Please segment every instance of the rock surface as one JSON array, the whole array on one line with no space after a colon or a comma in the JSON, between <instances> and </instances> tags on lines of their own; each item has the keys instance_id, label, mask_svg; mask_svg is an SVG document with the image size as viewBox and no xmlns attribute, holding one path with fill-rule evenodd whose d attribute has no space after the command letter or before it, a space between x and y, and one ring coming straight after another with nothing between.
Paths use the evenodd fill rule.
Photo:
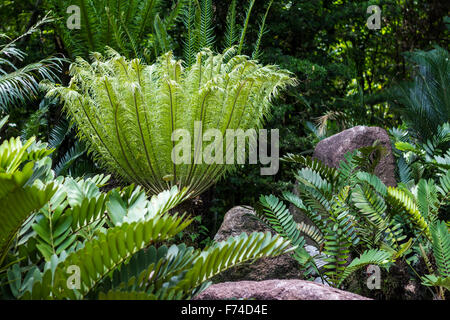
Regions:
<instances>
[{"instance_id":1,"label":"rock surface","mask_svg":"<svg viewBox=\"0 0 450 320\"><path fill-rule=\"evenodd\" d=\"M395 171L395 162L388 134L384 129L377 127L357 126L343 131L337 134L323 140L318 143L312 156L320 160L325 164L332 167L338 167L341 160L344 160L344 155L348 152L363 147L371 146L374 142L378 140L380 145L386 148L387 153L377 166L374 173L388 186L396 186Z\"/></svg>"},{"instance_id":2,"label":"rock surface","mask_svg":"<svg viewBox=\"0 0 450 320\"><path fill-rule=\"evenodd\" d=\"M213 282L239 281L242 280L254 280L258 281L272 279L300 279L302 275L297 261L289 253L272 258L262 258L257 260L253 263L244 264L230 269L223 272L214 278ZM252 209L238 206L233 208L226 213L222 224L214 238L215 241L223 241L232 236L237 236L244 232L249 234L253 232L263 232L272 231L262 223L246 215L254 213Z\"/></svg>"},{"instance_id":3,"label":"rock surface","mask_svg":"<svg viewBox=\"0 0 450 320\"><path fill-rule=\"evenodd\" d=\"M253 281L227 282L212 285L195 297L194 300L216 300L239 299L274 300L370 300L370 299L359 295L309 281L299 280L280 280Z\"/></svg>"}]
</instances>

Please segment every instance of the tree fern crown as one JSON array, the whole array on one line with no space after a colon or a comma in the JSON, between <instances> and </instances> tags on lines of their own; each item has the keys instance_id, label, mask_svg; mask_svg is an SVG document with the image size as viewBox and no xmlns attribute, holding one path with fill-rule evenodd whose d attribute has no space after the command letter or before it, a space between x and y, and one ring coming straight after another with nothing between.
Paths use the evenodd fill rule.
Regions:
<instances>
[{"instance_id":1,"label":"tree fern crown","mask_svg":"<svg viewBox=\"0 0 450 320\"><path fill-rule=\"evenodd\" d=\"M172 139L172 133L178 129L187 130L193 139L191 157L199 157L193 148L210 144L196 138L198 131L194 132L194 122L201 121L201 128L195 129L204 132L210 128L219 129L224 138L227 129L250 129L262 127L264 116L269 113L272 99L278 95L281 88L297 83L291 73L271 65L263 66L245 56L237 55L225 62L233 49L217 55L206 49L197 54L196 61L191 67L183 68L182 61L175 60L171 52L161 56L154 65L144 65L139 59L129 60L110 49L106 58L97 53L92 54L93 60L92 65L79 57L70 69L72 79L68 87L53 86L48 95L59 94L64 100L66 109L79 128L79 132L99 161L118 173L128 181L139 183L154 193L160 192L174 185L189 186L194 194L202 192L223 174L232 169L232 165L195 163L175 165L172 160L172 150L175 143Z\"/></svg>"}]
</instances>

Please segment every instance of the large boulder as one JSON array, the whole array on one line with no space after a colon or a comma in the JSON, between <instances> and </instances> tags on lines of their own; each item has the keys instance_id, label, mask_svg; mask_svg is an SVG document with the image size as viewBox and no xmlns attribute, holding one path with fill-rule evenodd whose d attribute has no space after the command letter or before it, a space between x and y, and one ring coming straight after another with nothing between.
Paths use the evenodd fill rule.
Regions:
<instances>
[{"instance_id":1,"label":"large boulder","mask_svg":"<svg viewBox=\"0 0 450 320\"><path fill-rule=\"evenodd\" d=\"M370 300L370 299L359 295L309 281L299 280L277 280L227 282L212 285L195 297L194 300L218 300L241 299L272 300Z\"/></svg>"},{"instance_id":2,"label":"large boulder","mask_svg":"<svg viewBox=\"0 0 450 320\"><path fill-rule=\"evenodd\" d=\"M240 281L241 280L254 280L258 281L272 279L300 279L302 275L297 261L289 253L272 258L261 258L252 263L247 263L230 269L223 272L214 278L212 282ZM254 211L250 208L246 208L239 206L233 208L226 213L222 224L214 238L215 241L223 241L232 236L237 236L244 232L248 234L255 232L273 232L268 226L247 215L254 215Z\"/></svg>"},{"instance_id":3,"label":"large boulder","mask_svg":"<svg viewBox=\"0 0 450 320\"><path fill-rule=\"evenodd\" d=\"M314 152L313 157L319 159L325 164L331 167L338 167L341 160L345 160L344 155L349 152L364 147L371 146L375 141L379 141L380 145L386 148L387 152L375 169L375 173L387 186L396 186L395 171L395 161L393 156L389 137L387 133L384 129L377 127L357 126L343 131L319 142L316 147Z\"/></svg>"},{"instance_id":4,"label":"large boulder","mask_svg":"<svg viewBox=\"0 0 450 320\"><path fill-rule=\"evenodd\" d=\"M395 161L393 155L389 137L387 133L384 129L377 127L357 126L343 131L319 142L316 147L314 152L313 157L318 159L328 166L338 168L340 161L345 159L344 154L363 147L371 146L375 141L379 141L380 145L386 148L386 154L377 166L374 173L388 186L396 186L395 171ZM299 223L303 222L307 224L312 224L311 220L299 211L294 205L290 204L289 210L293 216L295 221ZM297 185L296 181L293 193L298 195ZM308 238L306 238L307 244L311 245L314 243Z\"/></svg>"}]
</instances>

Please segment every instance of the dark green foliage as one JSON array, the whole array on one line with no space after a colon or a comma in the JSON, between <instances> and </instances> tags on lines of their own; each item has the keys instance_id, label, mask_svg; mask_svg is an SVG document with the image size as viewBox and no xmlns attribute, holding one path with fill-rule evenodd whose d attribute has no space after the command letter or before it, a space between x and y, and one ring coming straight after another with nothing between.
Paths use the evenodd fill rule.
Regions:
<instances>
[{"instance_id":1,"label":"dark green foliage","mask_svg":"<svg viewBox=\"0 0 450 320\"><path fill-rule=\"evenodd\" d=\"M12 138L8 141L4 141L0 146L0 220L2 221L0 229L0 271L4 267L3 264L16 237L21 227L34 211L43 206L52 196L56 191L56 187L54 183L42 184L38 179L46 175L49 167L44 158L52 152L45 149L45 145L40 145L36 144L34 138L30 139L23 144L19 138L16 139Z\"/></svg>"},{"instance_id":2,"label":"dark green foliage","mask_svg":"<svg viewBox=\"0 0 450 320\"><path fill-rule=\"evenodd\" d=\"M180 16L187 1L183 0L175 1L147 0L119 1L121 0L108 1L104 0L96 1L79 0L75 1L53 1L47 1L47 9L54 11L59 18L57 25L57 33L62 38L65 48L73 59L78 56L87 58L91 52L104 52L106 46L116 49L128 58L137 57L145 58L149 61L170 49L169 44L171 40L167 32L173 28ZM67 8L72 5L79 6L81 15L80 21L81 25L80 29L69 30L65 24L72 13L66 13Z\"/></svg>"},{"instance_id":3,"label":"dark green foliage","mask_svg":"<svg viewBox=\"0 0 450 320\"><path fill-rule=\"evenodd\" d=\"M288 251L302 264L306 278L320 277L331 284L375 298L406 297L411 284L423 284L414 297L449 298L450 146L448 82L449 6L446 1L381 1L189 0L98 0L20 0L0 2L0 144L0 189L4 189L0 201L0 298L173 299L190 298L206 287L211 276L235 264ZM194 198L179 211L174 208L190 192L174 187L192 181L198 193L221 175L215 166L196 168L190 178L177 183L184 170L166 161L169 174L153 175L158 182L153 193L175 186L149 199L141 186L116 187L122 183L115 177L109 181L98 164L105 162L104 155L92 161L84 144L77 137L78 128L64 117L60 100L44 98L42 79L63 83L59 88L69 87L69 73L62 57L101 60L100 55L111 51L110 46L128 61L139 57L139 64L152 65L160 55L170 50L180 69L208 62L213 52L223 52L224 65L244 54L263 65L277 65L294 73L300 84L287 90L287 95L272 102L270 110L248 112L264 128L280 130L280 154L287 154L276 176L260 176L260 165L240 165L204 196ZM119 136L135 174L133 180L149 189L145 168L168 155L172 142L160 139L157 132L170 132L166 127L171 121L158 121L162 103L158 85L148 91L156 107L129 98L136 81L124 81L115 94L126 103L117 108L116 126L102 114L109 102L100 101L90 118L106 120L97 126L104 140ZM397 187L387 187L372 172L383 150L375 146L348 155L338 169L329 168L309 157L318 141L355 125L379 126L390 130L397 164ZM210 234L201 236L212 238L225 212L235 205L256 205L257 215L295 247L283 252L284 243L270 236L258 235L242 236L220 244L211 243L204 251L194 224L178 233L190 220L175 214L185 208L209 227ZM177 108L188 110L176 117L181 122L197 118L191 107L197 96L177 82L175 100L189 92ZM382 290L366 290L367 275L362 268L368 264L381 264L382 268ZM79 264L83 271L82 286L78 292L67 290L68 263ZM368 5L381 6L381 30L367 29ZM81 29L68 30L69 5L81 8ZM297 225L283 200L298 208L308 218ZM206 116L216 115L222 124L215 99L209 100ZM319 249L313 258L304 247L306 237ZM133 125L136 109L138 119L145 113L146 128ZM206 95L215 93L218 78L213 76ZM145 154L149 141L157 140L154 154ZM102 85L85 84L91 94ZM121 158L121 169L132 171ZM136 147L135 141L145 141L145 146ZM50 19L49 8L57 19ZM279 250L269 249L276 242ZM237 111L249 108L242 104ZM133 66L126 71L134 75Z\"/></svg>"},{"instance_id":4,"label":"dark green foliage","mask_svg":"<svg viewBox=\"0 0 450 320\"><path fill-rule=\"evenodd\" d=\"M40 80L45 79L52 81L59 80L58 75L61 72L63 59L56 57L49 57L33 63L28 64L20 68L16 67L17 61L21 62L26 58L26 53L16 47L19 40L36 32L40 26L53 21L47 14L45 17L34 25L22 35L5 43L5 39L9 39L7 35L0 33L0 115L9 111L11 107L16 106L37 97L39 93L39 88L38 84Z\"/></svg>"},{"instance_id":5,"label":"dark green foliage","mask_svg":"<svg viewBox=\"0 0 450 320\"><path fill-rule=\"evenodd\" d=\"M368 172L373 171L383 152L376 145L347 154L338 169L329 168L317 160L299 155L288 155L282 159L296 163L302 167L296 174L298 196L288 192L283 194L284 198L300 210L313 224L296 223L284 204L272 195L261 198L260 203L265 208L258 216L281 235L291 240L293 244L304 245L302 235L308 236L321 252L320 260L316 257L297 257L304 266L308 262L310 270L312 264L322 278L335 286L341 286L349 275L363 266L370 264L384 264L400 259L409 254L413 239L419 239L424 242L440 243L434 249L438 255L444 253L443 261L448 252L447 244L441 244L443 235L436 236L434 225L438 219L439 212L444 210L448 204L450 171L446 171L440 179L438 184L431 180L420 180L415 191L400 187L386 187L379 178ZM436 279L435 286L447 286L441 281ZM350 257L361 255L349 264ZM323 266L317 265L318 261L323 261ZM412 237L406 242L406 237ZM370 156L375 153L379 156Z\"/></svg>"},{"instance_id":6,"label":"dark green foliage","mask_svg":"<svg viewBox=\"0 0 450 320\"><path fill-rule=\"evenodd\" d=\"M3 222L0 226L0 269L1 297L32 299L122 298L139 296L148 299L174 299L189 298L204 287L207 280L230 267L262 257L271 257L291 251L288 247L289 243L280 237L261 233L246 234L213 244L202 251L189 248L182 244L168 248L162 244L172 239L193 221L188 216L168 213L188 196L186 189L180 191L174 187L148 199L142 189L133 186L104 193L99 190L110 177L96 176L85 180L59 177L55 179L48 156L52 152L30 138L23 146L18 137L0 145L0 217ZM80 287L76 289L70 287L70 270L75 267L80 271ZM40 256L36 261L34 251Z\"/></svg>"},{"instance_id":7,"label":"dark green foliage","mask_svg":"<svg viewBox=\"0 0 450 320\"><path fill-rule=\"evenodd\" d=\"M202 49L207 48L220 51L236 47L236 51L229 51L229 55L225 61L235 54L240 55L244 54L244 48L248 29L250 26L250 19L252 15L252 10L255 4L255 0L249 0L246 8L245 15L243 19L242 26L238 23L237 0L232 0L227 9L224 37L220 46L215 33L215 24L213 12L217 7L215 8L212 0L189 0L184 13L185 38L183 52L184 61L187 66L191 66L195 61L195 57ZM260 53L259 50L262 38L265 33L265 22L269 13L273 0L270 0L265 14L261 16L261 20L258 37L254 44L252 59L258 59Z\"/></svg>"},{"instance_id":8,"label":"dark green foliage","mask_svg":"<svg viewBox=\"0 0 450 320\"><path fill-rule=\"evenodd\" d=\"M431 139L438 134L437 128L450 118L450 57L449 52L445 49L437 46L436 48L430 51L416 51L406 55L407 59L411 61L415 65L413 82L401 85L392 90L392 100L397 105L409 128L413 136L417 138L423 143Z\"/></svg>"}]
</instances>

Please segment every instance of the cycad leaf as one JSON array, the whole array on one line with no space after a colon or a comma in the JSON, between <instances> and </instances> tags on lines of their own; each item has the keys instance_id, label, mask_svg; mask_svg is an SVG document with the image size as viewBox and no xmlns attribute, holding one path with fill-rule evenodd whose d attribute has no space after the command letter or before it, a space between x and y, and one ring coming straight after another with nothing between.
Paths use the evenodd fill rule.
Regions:
<instances>
[{"instance_id":1,"label":"cycad leaf","mask_svg":"<svg viewBox=\"0 0 450 320\"><path fill-rule=\"evenodd\" d=\"M438 272L440 276L445 277L445 278L450 276L450 233L446 225L443 221L439 221L431 227L432 240L433 254L435 258Z\"/></svg>"},{"instance_id":2,"label":"cycad leaf","mask_svg":"<svg viewBox=\"0 0 450 320\"><path fill-rule=\"evenodd\" d=\"M385 251L372 249L364 252L359 257L354 259L345 269L339 281L339 285L352 273L361 268L367 265L373 264L376 265L381 265L387 263L391 257L390 253Z\"/></svg>"}]
</instances>

